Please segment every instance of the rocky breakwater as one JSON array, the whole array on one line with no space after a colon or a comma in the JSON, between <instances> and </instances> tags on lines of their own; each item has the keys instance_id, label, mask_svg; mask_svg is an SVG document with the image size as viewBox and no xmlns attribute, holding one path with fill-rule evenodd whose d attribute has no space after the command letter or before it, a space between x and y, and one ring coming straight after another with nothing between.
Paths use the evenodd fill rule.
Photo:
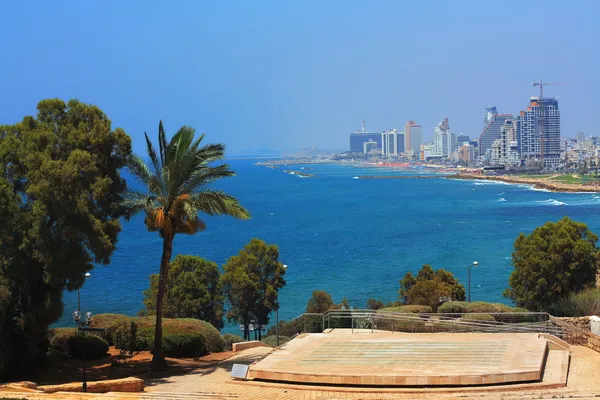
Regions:
<instances>
[{"instance_id":1,"label":"rocky breakwater","mask_svg":"<svg viewBox=\"0 0 600 400\"><path fill-rule=\"evenodd\" d=\"M600 192L600 186L581 184L569 184L550 181L548 178L526 178L514 176L501 175L495 176L488 176L472 174L458 174L446 176L451 179L476 180L482 180L497 181L514 184L519 184L532 185L534 188L546 190L554 192Z\"/></svg>"},{"instance_id":2,"label":"rocky breakwater","mask_svg":"<svg viewBox=\"0 0 600 400\"><path fill-rule=\"evenodd\" d=\"M445 175L370 175L368 176L359 176L354 178L361 179L436 179L448 177Z\"/></svg>"}]
</instances>

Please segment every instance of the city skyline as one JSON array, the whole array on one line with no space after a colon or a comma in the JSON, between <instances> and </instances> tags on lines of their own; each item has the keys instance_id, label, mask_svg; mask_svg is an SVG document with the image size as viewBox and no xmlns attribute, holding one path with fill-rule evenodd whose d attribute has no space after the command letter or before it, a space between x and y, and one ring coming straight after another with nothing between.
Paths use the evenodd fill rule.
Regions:
<instances>
[{"instance_id":1,"label":"city skyline","mask_svg":"<svg viewBox=\"0 0 600 400\"><path fill-rule=\"evenodd\" d=\"M78 99L98 105L116 125L134 137L134 152L143 153L143 132L154 132L161 118L170 135L185 123L207 134L207 141L226 143L228 155L244 154L264 147L286 152L313 146L320 148L344 148L348 132L357 130L363 117L371 130L382 131L395 128L402 132L405 121L413 120L423 126L423 141L431 140L433 128L442 117L451 118L454 131L473 137L480 133L480 110L488 104L495 104L500 111L517 114L524 99L538 94L532 82L560 80L568 84L547 88L546 94L562 98L563 135L568 137L580 132L595 135L594 103L581 100L600 90L600 54L595 38L599 35L594 18L600 10L600 2L582 0L567 6L561 1L514 2L514 7L483 8L478 1L382 2L367 5L358 1L285 3L269 2L227 4L185 1L170 3L123 2L109 1L99 4L72 2L27 4L7 1L0 6L4 20L0 32L5 39L0 46L8 61L0 67L2 93L11 97L0 111L0 124L16 123L24 115L35 113L35 106L41 98ZM532 20L552 29L552 41L531 42ZM510 57L492 49L500 44Z\"/></svg>"}]
</instances>

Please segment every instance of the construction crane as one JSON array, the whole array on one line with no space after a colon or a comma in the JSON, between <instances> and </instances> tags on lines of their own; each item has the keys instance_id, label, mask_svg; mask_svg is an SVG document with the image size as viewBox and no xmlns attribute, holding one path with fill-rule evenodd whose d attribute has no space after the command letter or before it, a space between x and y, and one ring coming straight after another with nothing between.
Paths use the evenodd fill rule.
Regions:
<instances>
[{"instance_id":1,"label":"construction crane","mask_svg":"<svg viewBox=\"0 0 600 400\"><path fill-rule=\"evenodd\" d=\"M544 153L544 135L543 137L544 132L543 128L544 122L544 107L542 106L543 90L544 86L560 84L564 84L564 82L548 82L544 83L541 79L540 82L533 83L533 87L540 86L540 96L538 102L538 106L540 109L540 158L542 165L543 169Z\"/></svg>"}]
</instances>

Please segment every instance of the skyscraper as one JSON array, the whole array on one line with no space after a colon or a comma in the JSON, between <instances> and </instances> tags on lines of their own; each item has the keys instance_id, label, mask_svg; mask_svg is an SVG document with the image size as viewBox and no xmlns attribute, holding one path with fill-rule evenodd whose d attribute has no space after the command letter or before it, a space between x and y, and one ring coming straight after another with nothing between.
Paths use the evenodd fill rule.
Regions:
<instances>
[{"instance_id":1,"label":"skyscraper","mask_svg":"<svg viewBox=\"0 0 600 400\"><path fill-rule=\"evenodd\" d=\"M401 132L397 132L396 128L381 133L382 155L387 157L400 155L404 150L404 134Z\"/></svg>"},{"instance_id":2,"label":"skyscraper","mask_svg":"<svg viewBox=\"0 0 600 400\"><path fill-rule=\"evenodd\" d=\"M416 154L420 151L420 146L422 143L422 129L421 125L416 124L414 120L410 120L405 123L404 138L404 151L408 153L408 152L412 152L412 154Z\"/></svg>"},{"instance_id":3,"label":"skyscraper","mask_svg":"<svg viewBox=\"0 0 600 400\"><path fill-rule=\"evenodd\" d=\"M438 124L434 129L434 139L435 151L436 155L441 157L448 158L456 149L456 136L450 129L449 125L448 118L446 118Z\"/></svg>"},{"instance_id":4,"label":"skyscraper","mask_svg":"<svg viewBox=\"0 0 600 400\"><path fill-rule=\"evenodd\" d=\"M545 167L557 167L560 163L560 113L557 98L547 98L531 97L529 106L525 111L521 111L519 118L518 137L518 144L521 160L532 159L537 159L542 160Z\"/></svg>"},{"instance_id":5,"label":"skyscraper","mask_svg":"<svg viewBox=\"0 0 600 400\"><path fill-rule=\"evenodd\" d=\"M490 156L490 152L494 141L501 138L501 128L506 120L513 117L511 114L498 114L496 106L488 106L486 109L486 114L484 118L484 127L479 139L479 152L480 156Z\"/></svg>"}]
</instances>

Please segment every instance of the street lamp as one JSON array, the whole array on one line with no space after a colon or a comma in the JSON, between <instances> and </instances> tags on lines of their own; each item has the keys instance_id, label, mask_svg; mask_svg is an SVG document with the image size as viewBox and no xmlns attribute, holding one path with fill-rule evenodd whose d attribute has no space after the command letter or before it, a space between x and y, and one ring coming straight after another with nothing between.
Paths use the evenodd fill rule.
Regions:
<instances>
[{"instance_id":1,"label":"street lamp","mask_svg":"<svg viewBox=\"0 0 600 400\"><path fill-rule=\"evenodd\" d=\"M82 361L82 391L87 393L86 368L86 355L85 334L86 330L90 330L92 328L88 328L93 318L92 312L86 312L83 320L79 310L73 311L73 318L77 325L77 329L82 333L82 346L83 350Z\"/></svg>"},{"instance_id":2,"label":"street lamp","mask_svg":"<svg viewBox=\"0 0 600 400\"><path fill-rule=\"evenodd\" d=\"M471 302L471 268L478 265L478 263L477 261L473 261L473 262L468 268L468 302Z\"/></svg>"},{"instance_id":3,"label":"street lamp","mask_svg":"<svg viewBox=\"0 0 600 400\"><path fill-rule=\"evenodd\" d=\"M277 299L276 316L276 345L278 348L280 344L279 329L279 319L278 315L279 305L279 298ZM283 266L284 270L287 270L287 265L284 264Z\"/></svg>"},{"instance_id":4,"label":"street lamp","mask_svg":"<svg viewBox=\"0 0 600 400\"><path fill-rule=\"evenodd\" d=\"M78 288L77 291L77 310L79 311L81 310L80 301L80 288ZM85 278L89 278L91 275L88 271L84 276Z\"/></svg>"}]
</instances>

